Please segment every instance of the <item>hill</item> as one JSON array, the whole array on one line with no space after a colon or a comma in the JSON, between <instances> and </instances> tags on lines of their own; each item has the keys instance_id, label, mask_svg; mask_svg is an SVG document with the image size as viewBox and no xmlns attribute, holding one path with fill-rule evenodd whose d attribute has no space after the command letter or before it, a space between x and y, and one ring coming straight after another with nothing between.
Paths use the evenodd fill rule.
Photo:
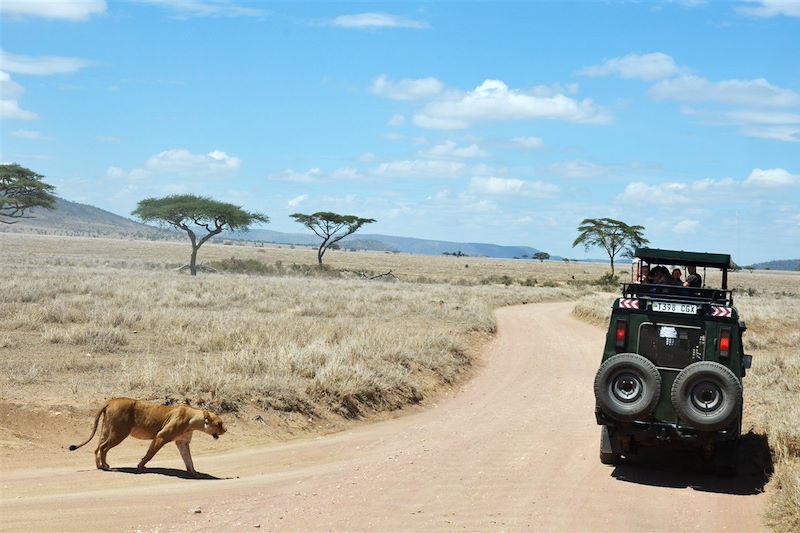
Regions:
<instances>
[{"instance_id":1,"label":"hill","mask_svg":"<svg viewBox=\"0 0 800 533\"><path fill-rule=\"evenodd\" d=\"M771 270L794 271L800 270L800 259L788 259L784 260L776 260L758 263L749 266L753 268L758 269Z\"/></svg>"},{"instance_id":2,"label":"hill","mask_svg":"<svg viewBox=\"0 0 800 533\"><path fill-rule=\"evenodd\" d=\"M15 224L0 224L0 232L51 235L127 238L147 240L182 239L184 234L140 223L93 206L57 198L55 210L33 209L29 212L32 218L17 219ZM342 240L340 244L343 248L437 256L446 253L452 254L457 252L474 257L519 258L531 258L539 249L525 246L507 246L488 243L471 243L444 241L374 234L362 234L358 233ZM310 233L290 233L258 228L245 232L222 232L221 238L293 245L317 246L320 238Z\"/></svg>"},{"instance_id":3,"label":"hill","mask_svg":"<svg viewBox=\"0 0 800 533\"><path fill-rule=\"evenodd\" d=\"M176 233L137 222L93 206L56 198L56 208L52 210L39 208L31 209L28 213L33 218L20 218L13 224L0 224L0 232L11 233L26 233L46 235L82 236L97 237L128 238L150 240L175 239Z\"/></svg>"},{"instance_id":4,"label":"hill","mask_svg":"<svg viewBox=\"0 0 800 533\"><path fill-rule=\"evenodd\" d=\"M446 252L453 253L460 251L468 256L481 257L512 258L519 257L532 257L538 250L534 248L525 246L508 246L485 243L469 243L433 240L377 234L363 234L359 233L343 239L339 244L344 248L348 248L381 251L392 251L420 255L441 255ZM291 233L286 233L263 229L253 229L247 232L227 232L223 234L226 238L253 241L259 241L282 244L307 245L317 245L321 240L313 234Z\"/></svg>"}]
</instances>

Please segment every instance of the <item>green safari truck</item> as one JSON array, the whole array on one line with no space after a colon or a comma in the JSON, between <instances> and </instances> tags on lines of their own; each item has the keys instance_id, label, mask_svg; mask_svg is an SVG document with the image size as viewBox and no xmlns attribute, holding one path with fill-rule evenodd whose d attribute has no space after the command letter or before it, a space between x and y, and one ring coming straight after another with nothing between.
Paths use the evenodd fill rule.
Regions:
<instances>
[{"instance_id":1,"label":"green safari truck","mask_svg":"<svg viewBox=\"0 0 800 533\"><path fill-rule=\"evenodd\" d=\"M600 459L603 464L616 464L622 457L634 455L638 446L659 445L678 447L698 447L719 473L735 475L742 422L743 378L753 359L743 351L742 337L746 327L733 303L732 291L728 289L728 273L734 266L730 255L644 248L638 248L634 255L631 283L622 283L622 295L614 302L601 362L594 381L596 421L601 427ZM705 278L709 268L721 282L719 288L709 287Z\"/></svg>"}]
</instances>

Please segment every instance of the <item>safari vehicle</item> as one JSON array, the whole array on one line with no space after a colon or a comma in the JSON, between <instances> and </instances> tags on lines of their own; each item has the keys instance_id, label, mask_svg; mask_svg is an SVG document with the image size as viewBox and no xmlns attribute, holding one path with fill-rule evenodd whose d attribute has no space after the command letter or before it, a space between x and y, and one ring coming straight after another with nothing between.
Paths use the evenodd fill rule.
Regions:
<instances>
[{"instance_id":1,"label":"safari vehicle","mask_svg":"<svg viewBox=\"0 0 800 533\"><path fill-rule=\"evenodd\" d=\"M672 447L694 446L700 448L719 473L735 475L741 434L743 393L742 380L753 359L743 353L742 336L746 328L733 304L733 292L727 289L728 272L734 266L729 255L640 248L635 251L631 283L622 283L622 295L614 303L600 367L595 377L596 419L601 427L600 461L605 464L616 464L622 456L633 456L638 446L660 444ZM702 286L685 288L682 284L656 284L645 277L645 272L658 266L702 268ZM705 276L709 268L721 271L721 288L707 288Z\"/></svg>"}]
</instances>

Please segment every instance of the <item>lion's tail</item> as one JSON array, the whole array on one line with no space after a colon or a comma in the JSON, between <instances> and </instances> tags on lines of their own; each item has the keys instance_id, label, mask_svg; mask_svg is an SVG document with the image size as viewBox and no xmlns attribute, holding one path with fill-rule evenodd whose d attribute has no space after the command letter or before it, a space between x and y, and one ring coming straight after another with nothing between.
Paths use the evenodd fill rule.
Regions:
<instances>
[{"instance_id":1,"label":"lion's tail","mask_svg":"<svg viewBox=\"0 0 800 533\"><path fill-rule=\"evenodd\" d=\"M83 446L92 440L96 432L98 425L100 417L104 414L110 402L106 402L103 407L99 409L95 417L94 422L94 426L91 434L86 441L80 444L76 445L70 445L69 448L70 451L74 451Z\"/></svg>"}]
</instances>

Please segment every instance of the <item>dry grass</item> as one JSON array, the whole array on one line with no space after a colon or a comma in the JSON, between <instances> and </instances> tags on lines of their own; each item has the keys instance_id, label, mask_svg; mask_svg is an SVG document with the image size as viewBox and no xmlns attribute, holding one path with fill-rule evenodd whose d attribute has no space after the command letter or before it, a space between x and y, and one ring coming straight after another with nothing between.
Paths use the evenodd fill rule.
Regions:
<instances>
[{"instance_id":1,"label":"dry grass","mask_svg":"<svg viewBox=\"0 0 800 533\"><path fill-rule=\"evenodd\" d=\"M5 274L0 284L7 305L0 312L0 383L6 401L37 397L44 403L67 394L75 404L95 401L98 396L128 395L145 398L184 398L225 411L248 406L324 416L330 411L352 418L370 410L391 410L426 398L445 385L455 383L469 371L475 353L470 347L494 331L493 309L506 304L574 298L579 294L576 288L510 286L478 282L457 286L429 281L425 283L335 279L331 270L319 277L301 277L317 269L286 270L287 276L208 274L194 278L169 271L188 247L167 243L104 241L100 247L91 239L0 236L6 251L0 259ZM147 259L129 258L133 247ZM232 247L260 255L256 248ZM362 271L368 261L350 266ZM351 254L363 260L372 256Z\"/></svg>"},{"instance_id":2,"label":"dry grass","mask_svg":"<svg viewBox=\"0 0 800 533\"><path fill-rule=\"evenodd\" d=\"M767 517L768 523L778 531L800 531L800 351L800 274L789 273L742 272L732 274L731 285L736 291L735 304L748 327L744 340L746 352L753 355L753 366L745 379L745 426L751 426L755 432L767 435L775 470L769 488L771 495ZM573 311L574 316L602 327L607 327L615 294L593 294L585 297L577 302Z\"/></svg>"}]
</instances>

